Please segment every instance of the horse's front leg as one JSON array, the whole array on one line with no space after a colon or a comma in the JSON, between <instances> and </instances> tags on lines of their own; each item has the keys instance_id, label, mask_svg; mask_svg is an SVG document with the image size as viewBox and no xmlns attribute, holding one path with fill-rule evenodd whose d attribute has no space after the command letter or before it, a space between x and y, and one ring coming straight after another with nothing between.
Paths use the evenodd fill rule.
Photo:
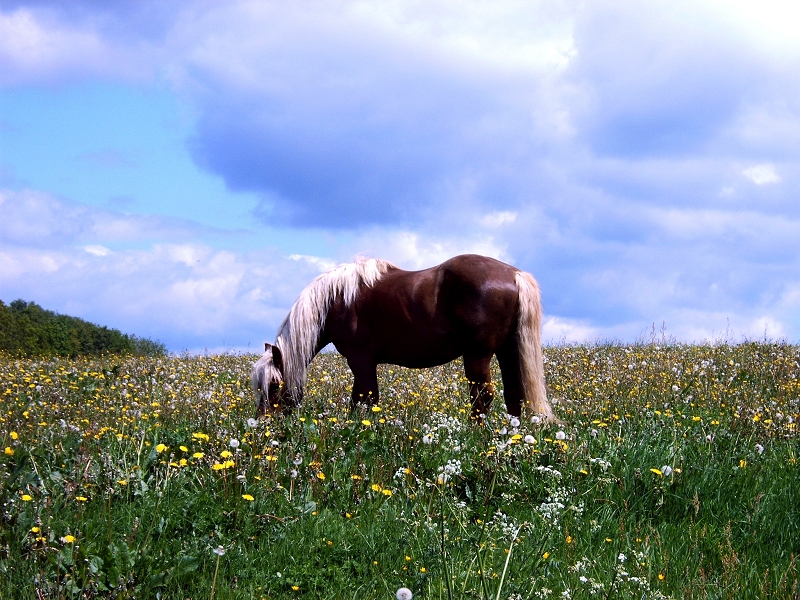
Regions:
<instances>
[{"instance_id":1,"label":"horse's front leg","mask_svg":"<svg viewBox=\"0 0 800 600\"><path fill-rule=\"evenodd\" d=\"M470 384L470 395L472 403L472 417L477 419L488 412L494 397L494 388L491 382L491 357L473 358L464 356L464 368L466 377Z\"/></svg>"},{"instance_id":2,"label":"horse's front leg","mask_svg":"<svg viewBox=\"0 0 800 600\"><path fill-rule=\"evenodd\" d=\"M366 358L357 357L359 358L348 358L348 364L354 376L354 382L351 397L354 406L358 403L365 403L369 405L373 405L377 403L379 399L379 392L377 376L377 365L372 361Z\"/></svg>"}]
</instances>

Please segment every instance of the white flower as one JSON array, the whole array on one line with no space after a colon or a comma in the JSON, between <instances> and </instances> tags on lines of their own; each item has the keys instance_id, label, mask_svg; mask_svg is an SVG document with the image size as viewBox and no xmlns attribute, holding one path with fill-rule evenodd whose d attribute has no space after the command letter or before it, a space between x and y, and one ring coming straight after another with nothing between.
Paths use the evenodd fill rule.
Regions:
<instances>
[{"instance_id":1,"label":"white flower","mask_svg":"<svg viewBox=\"0 0 800 600\"><path fill-rule=\"evenodd\" d=\"M512 428L517 428L520 426L520 422L519 418L513 416L510 420L510 424Z\"/></svg>"},{"instance_id":2,"label":"white flower","mask_svg":"<svg viewBox=\"0 0 800 600\"><path fill-rule=\"evenodd\" d=\"M536 442L535 437L529 434L524 437L524 442L527 444L533 444Z\"/></svg>"},{"instance_id":3,"label":"white flower","mask_svg":"<svg viewBox=\"0 0 800 600\"><path fill-rule=\"evenodd\" d=\"M213 550L213 552L219 556L223 556L224 555L226 551L224 547L220 545L218 547Z\"/></svg>"},{"instance_id":4,"label":"white flower","mask_svg":"<svg viewBox=\"0 0 800 600\"><path fill-rule=\"evenodd\" d=\"M763 454L764 450L764 446L758 443L756 445L755 443L755 448L758 454Z\"/></svg>"},{"instance_id":5,"label":"white flower","mask_svg":"<svg viewBox=\"0 0 800 600\"><path fill-rule=\"evenodd\" d=\"M673 473L673 471L672 467L668 465L663 465L665 466L662 466L660 470L661 470L663 476L668 477Z\"/></svg>"},{"instance_id":6,"label":"white flower","mask_svg":"<svg viewBox=\"0 0 800 600\"><path fill-rule=\"evenodd\" d=\"M235 438L231 438L229 442L229 446L234 449L239 448L240 444L239 440Z\"/></svg>"},{"instance_id":7,"label":"white flower","mask_svg":"<svg viewBox=\"0 0 800 600\"><path fill-rule=\"evenodd\" d=\"M672 391L674 392L678 392L679 390L679 386L675 385L672 386Z\"/></svg>"},{"instance_id":8,"label":"white flower","mask_svg":"<svg viewBox=\"0 0 800 600\"><path fill-rule=\"evenodd\" d=\"M397 600L412 600L413 596L412 592L408 588L402 587L397 590L396 595Z\"/></svg>"},{"instance_id":9,"label":"white flower","mask_svg":"<svg viewBox=\"0 0 800 600\"><path fill-rule=\"evenodd\" d=\"M501 435L505 435L508 432L507 427L503 426L499 431L500 436Z\"/></svg>"},{"instance_id":10,"label":"white flower","mask_svg":"<svg viewBox=\"0 0 800 600\"><path fill-rule=\"evenodd\" d=\"M627 559L626 555L624 553L620 553L618 556L618 558L619 562L624 563Z\"/></svg>"},{"instance_id":11,"label":"white flower","mask_svg":"<svg viewBox=\"0 0 800 600\"><path fill-rule=\"evenodd\" d=\"M292 469L290 472L290 476L293 480L294 479L298 476L298 472L296 469Z\"/></svg>"},{"instance_id":12,"label":"white flower","mask_svg":"<svg viewBox=\"0 0 800 600\"><path fill-rule=\"evenodd\" d=\"M590 433L591 437L596 438L598 434L598 432L596 429L592 429Z\"/></svg>"},{"instance_id":13,"label":"white flower","mask_svg":"<svg viewBox=\"0 0 800 600\"><path fill-rule=\"evenodd\" d=\"M302 455L298 453L293 460L293 464L297 466L301 465L303 461L303 459Z\"/></svg>"},{"instance_id":14,"label":"white flower","mask_svg":"<svg viewBox=\"0 0 800 600\"><path fill-rule=\"evenodd\" d=\"M535 425L537 425L541 423L541 419L539 416L535 415L531 417L531 423Z\"/></svg>"},{"instance_id":15,"label":"white flower","mask_svg":"<svg viewBox=\"0 0 800 600\"><path fill-rule=\"evenodd\" d=\"M555 436L556 440L562 441L566 439L566 436L565 432L561 431L558 431Z\"/></svg>"},{"instance_id":16,"label":"white flower","mask_svg":"<svg viewBox=\"0 0 800 600\"><path fill-rule=\"evenodd\" d=\"M252 428L255 428L258 424L258 423L257 419L253 418L248 418L247 421L247 425Z\"/></svg>"},{"instance_id":17,"label":"white flower","mask_svg":"<svg viewBox=\"0 0 800 600\"><path fill-rule=\"evenodd\" d=\"M431 444L433 442L433 438L432 434L425 434L422 438L423 443L427 444Z\"/></svg>"}]
</instances>

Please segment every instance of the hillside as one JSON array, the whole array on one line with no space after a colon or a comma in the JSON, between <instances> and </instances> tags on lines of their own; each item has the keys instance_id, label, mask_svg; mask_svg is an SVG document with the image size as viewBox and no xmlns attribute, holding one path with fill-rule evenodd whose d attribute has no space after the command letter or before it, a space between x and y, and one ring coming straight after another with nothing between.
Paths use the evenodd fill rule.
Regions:
<instances>
[{"instance_id":1,"label":"hillside","mask_svg":"<svg viewBox=\"0 0 800 600\"><path fill-rule=\"evenodd\" d=\"M73 357L89 355L94 356L106 353L119 354L131 354L139 356L156 356L166 354L166 348L159 342L122 333L118 330L96 325L79 318L63 315L44 309L35 303L22 300L16 300L7 305L0 299L0 351L28 356L49 355L69 356Z\"/></svg>"}]
</instances>

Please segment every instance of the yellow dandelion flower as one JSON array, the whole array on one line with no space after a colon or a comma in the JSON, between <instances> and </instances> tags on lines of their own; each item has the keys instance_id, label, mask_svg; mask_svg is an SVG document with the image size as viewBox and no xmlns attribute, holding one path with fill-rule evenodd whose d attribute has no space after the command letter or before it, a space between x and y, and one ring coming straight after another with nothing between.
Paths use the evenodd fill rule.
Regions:
<instances>
[{"instance_id":1,"label":"yellow dandelion flower","mask_svg":"<svg viewBox=\"0 0 800 600\"><path fill-rule=\"evenodd\" d=\"M376 492L380 492L382 488L381 487L379 484L373 484L371 487L372 490Z\"/></svg>"},{"instance_id":2,"label":"yellow dandelion flower","mask_svg":"<svg viewBox=\"0 0 800 600\"><path fill-rule=\"evenodd\" d=\"M117 483L122 486L126 486L128 485L128 481L126 480L117 480Z\"/></svg>"},{"instance_id":3,"label":"yellow dandelion flower","mask_svg":"<svg viewBox=\"0 0 800 600\"><path fill-rule=\"evenodd\" d=\"M659 476L659 477L663 477L663 474L661 470L660 469L652 468L651 467L650 471L655 474Z\"/></svg>"},{"instance_id":4,"label":"yellow dandelion flower","mask_svg":"<svg viewBox=\"0 0 800 600\"><path fill-rule=\"evenodd\" d=\"M739 468L744 469L747 465L747 461L743 459L742 458L739 462Z\"/></svg>"},{"instance_id":5,"label":"yellow dandelion flower","mask_svg":"<svg viewBox=\"0 0 800 600\"><path fill-rule=\"evenodd\" d=\"M362 425L363 425L366 427L367 427L371 426L371 422L369 420L365 419L361 421Z\"/></svg>"},{"instance_id":6,"label":"yellow dandelion flower","mask_svg":"<svg viewBox=\"0 0 800 600\"><path fill-rule=\"evenodd\" d=\"M76 539L75 537L69 534L61 538L64 543L69 543L69 544L73 543Z\"/></svg>"},{"instance_id":7,"label":"yellow dandelion flower","mask_svg":"<svg viewBox=\"0 0 800 600\"><path fill-rule=\"evenodd\" d=\"M243 494L242 497L245 500L249 502L254 500L254 498L252 495L248 494Z\"/></svg>"},{"instance_id":8,"label":"yellow dandelion flower","mask_svg":"<svg viewBox=\"0 0 800 600\"><path fill-rule=\"evenodd\" d=\"M215 463L212 465L212 469L216 471L221 470L225 468L223 464L219 463Z\"/></svg>"},{"instance_id":9,"label":"yellow dandelion flower","mask_svg":"<svg viewBox=\"0 0 800 600\"><path fill-rule=\"evenodd\" d=\"M200 459L204 457L204 453L202 452L196 452L192 454L192 458L196 459Z\"/></svg>"},{"instance_id":10,"label":"yellow dandelion flower","mask_svg":"<svg viewBox=\"0 0 800 600\"><path fill-rule=\"evenodd\" d=\"M543 553L542 558L545 560L549 559L550 553L546 551L546 552Z\"/></svg>"},{"instance_id":11,"label":"yellow dandelion flower","mask_svg":"<svg viewBox=\"0 0 800 600\"><path fill-rule=\"evenodd\" d=\"M393 494L391 490L387 489L384 489L380 492L384 495L388 497L391 497Z\"/></svg>"},{"instance_id":12,"label":"yellow dandelion flower","mask_svg":"<svg viewBox=\"0 0 800 600\"><path fill-rule=\"evenodd\" d=\"M31 496L27 494L23 494L21 497L21 498L24 502L28 502L34 499Z\"/></svg>"},{"instance_id":13,"label":"yellow dandelion flower","mask_svg":"<svg viewBox=\"0 0 800 600\"><path fill-rule=\"evenodd\" d=\"M293 589L291 590L297 591L299 590L299 586L295 585L294 585L290 587Z\"/></svg>"},{"instance_id":14,"label":"yellow dandelion flower","mask_svg":"<svg viewBox=\"0 0 800 600\"><path fill-rule=\"evenodd\" d=\"M376 412L381 412L382 408L378 406L374 406L371 408L372 412L378 413Z\"/></svg>"},{"instance_id":15,"label":"yellow dandelion flower","mask_svg":"<svg viewBox=\"0 0 800 600\"><path fill-rule=\"evenodd\" d=\"M9 456L13 456L15 452L14 451L11 447L7 446L6 446L4 450L4 453Z\"/></svg>"},{"instance_id":16,"label":"yellow dandelion flower","mask_svg":"<svg viewBox=\"0 0 800 600\"><path fill-rule=\"evenodd\" d=\"M317 478L324 481L326 478L325 474L322 472L318 472L316 475Z\"/></svg>"},{"instance_id":17,"label":"yellow dandelion flower","mask_svg":"<svg viewBox=\"0 0 800 600\"><path fill-rule=\"evenodd\" d=\"M10 435L13 440L17 440L18 438L19 437L17 432L16 431L12 431L11 430Z\"/></svg>"},{"instance_id":18,"label":"yellow dandelion flower","mask_svg":"<svg viewBox=\"0 0 800 600\"><path fill-rule=\"evenodd\" d=\"M159 443L156 447L156 449L157 453L161 453L168 449L168 448L169 447L162 443Z\"/></svg>"},{"instance_id":19,"label":"yellow dandelion flower","mask_svg":"<svg viewBox=\"0 0 800 600\"><path fill-rule=\"evenodd\" d=\"M85 502L89 499L87 497L83 496L77 496L76 499L77 501L81 502Z\"/></svg>"},{"instance_id":20,"label":"yellow dandelion flower","mask_svg":"<svg viewBox=\"0 0 800 600\"><path fill-rule=\"evenodd\" d=\"M182 446L179 446L179 449L184 452L188 452L188 448L184 445L180 445Z\"/></svg>"}]
</instances>

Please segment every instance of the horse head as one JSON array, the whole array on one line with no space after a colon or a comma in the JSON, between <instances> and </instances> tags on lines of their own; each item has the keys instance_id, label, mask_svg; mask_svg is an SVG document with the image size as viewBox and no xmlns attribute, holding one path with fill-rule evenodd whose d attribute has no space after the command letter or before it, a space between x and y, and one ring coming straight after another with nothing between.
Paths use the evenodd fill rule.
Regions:
<instances>
[{"instance_id":1,"label":"horse head","mask_svg":"<svg viewBox=\"0 0 800 600\"><path fill-rule=\"evenodd\" d=\"M264 416L277 413L287 406L287 396L283 373L283 361L282 354L278 346L265 343L265 351L254 366L251 375L251 385L256 397L256 403L259 416Z\"/></svg>"}]
</instances>

